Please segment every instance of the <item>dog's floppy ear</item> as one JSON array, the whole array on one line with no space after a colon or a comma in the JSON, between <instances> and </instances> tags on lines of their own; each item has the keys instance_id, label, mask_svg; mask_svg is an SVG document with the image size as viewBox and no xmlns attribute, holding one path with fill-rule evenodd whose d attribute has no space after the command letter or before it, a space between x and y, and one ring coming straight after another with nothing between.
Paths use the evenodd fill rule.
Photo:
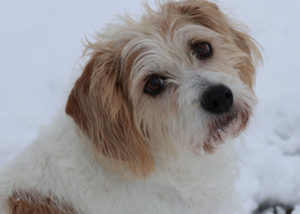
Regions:
<instances>
[{"instance_id":1,"label":"dog's floppy ear","mask_svg":"<svg viewBox=\"0 0 300 214\"><path fill-rule=\"evenodd\" d=\"M253 87L255 76L256 64L262 61L262 57L256 43L254 39L245 32L240 29L239 25L235 23L220 10L217 5L211 2L204 0L187 0L183 2L172 2L167 4L165 9L170 10L175 10L182 15L189 21L199 24L208 28L223 35L228 38L232 38L233 41L241 52L243 53L240 62L236 65L238 70L240 70L240 76L241 80L251 88Z\"/></svg>"},{"instance_id":2,"label":"dog's floppy ear","mask_svg":"<svg viewBox=\"0 0 300 214\"><path fill-rule=\"evenodd\" d=\"M255 41L251 36L242 30L241 30L236 26L234 26L230 25L229 28L232 35L234 41L237 46L244 54L241 58L239 63L237 64L237 68L240 72L240 76L241 80L251 88L253 88L254 83L255 79L256 67L258 63L262 63L262 56L256 42Z\"/></svg>"},{"instance_id":3,"label":"dog's floppy ear","mask_svg":"<svg viewBox=\"0 0 300 214\"><path fill-rule=\"evenodd\" d=\"M93 52L89 61L85 67L83 72L77 81L69 96L66 108L66 113L73 118L77 124L87 136L93 144L97 151L108 159L115 163L120 167L128 169L137 176L145 176L149 174L153 167L153 161L148 146L138 131L133 119L131 103L126 94L122 88L122 81L120 78L120 60L116 53L111 47L98 47Z\"/></svg>"}]
</instances>

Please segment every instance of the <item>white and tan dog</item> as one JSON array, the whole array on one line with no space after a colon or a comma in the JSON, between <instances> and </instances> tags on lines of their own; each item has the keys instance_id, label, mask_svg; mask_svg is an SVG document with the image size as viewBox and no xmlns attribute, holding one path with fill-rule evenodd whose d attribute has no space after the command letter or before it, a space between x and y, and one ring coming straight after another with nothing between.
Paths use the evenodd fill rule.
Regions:
<instances>
[{"instance_id":1,"label":"white and tan dog","mask_svg":"<svg viewBox=\"0 0 300 214\"><path fill-rule=\"evenodd\" d=\"M99 36L97 41L88 45L87 50L90 58L69 96L65 112L60 113L52 124L42 130L37 140L23 151L0 172L0 214L226 214L243 213L234 189L234 182L237 172L237 156L234 151L232 141L247 126L256 99L253 90L256 63L262 59L253 39L217 8L216 4L201 0L182 0L159 4L159 9L155 11L147 7L147 12L138 22L126 17L118 24L112 26Z\"/></svg>"}]
</instances>

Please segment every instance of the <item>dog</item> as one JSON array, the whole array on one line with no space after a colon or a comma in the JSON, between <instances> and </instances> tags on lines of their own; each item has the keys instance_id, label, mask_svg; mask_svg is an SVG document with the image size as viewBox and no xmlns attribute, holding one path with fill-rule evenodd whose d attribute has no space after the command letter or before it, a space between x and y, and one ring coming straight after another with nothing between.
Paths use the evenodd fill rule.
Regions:
<instances>
[{"instance_id":1,"label":"dog","mask_svg":"<svg viewBox=\"0 0 300 214\"><path fill-rule=\"evenodd\" d=\"M122 18L119 23L111 25L93 42L88 42L86 52L89 59L69 94L65 110L61 111L49 126L43 128L36 140L19 154L0 171L0 214L6 214L175 214L224 214L243 213L243 207L234 185L238 172L238 155L234 148L235 139L249 124L256 101L256 97L253 88L255 80L256 67L261 60L261 55L257 43L240 26L221 11L216 4L205 0L182 0L159 3L155 10L146 5L146 13L136 21L129 17Z\"/></svg>"}]
</instances>

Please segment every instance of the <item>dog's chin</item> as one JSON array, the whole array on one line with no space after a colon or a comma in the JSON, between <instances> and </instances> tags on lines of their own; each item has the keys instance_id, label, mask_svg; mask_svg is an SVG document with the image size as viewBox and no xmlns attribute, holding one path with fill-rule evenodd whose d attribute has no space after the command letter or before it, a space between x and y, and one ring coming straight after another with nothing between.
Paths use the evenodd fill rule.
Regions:
<instances>
[{"instance_id":1,"label":"dog's chin","mask_svg":"<svg viewBox=\"0 0 300 214\"><path fill-rule=\"evenodd\" d=\"M231 109L228 113L217 115L211 115L207 122L208 132L207 136L202 143L204 152L213 153L218 145L226 141L227 138L234 138L238 136L247 126L250 117L252 113L251 109L247 106L242 108L241 106L236 106Z\"/></svg>"}]
</instances>

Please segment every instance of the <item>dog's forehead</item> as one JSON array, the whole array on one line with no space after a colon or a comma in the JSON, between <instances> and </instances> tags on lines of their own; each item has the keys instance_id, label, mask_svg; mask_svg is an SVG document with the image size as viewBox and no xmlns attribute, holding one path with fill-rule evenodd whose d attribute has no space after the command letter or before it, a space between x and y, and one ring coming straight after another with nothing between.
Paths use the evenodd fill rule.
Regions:
<instances>
[{"instance_id":1,"label":"dog's forehead","mask_svg":"<svg viewBox=\"0 0 300 214\"><path fill-rule=\"evenodd\" d=\"M127 67L122 70L126 70L128 75L134 65L137 71L147 70L151 73L151 68L145 68L146 64L151 67L158 66L158 62L174 62L174 60L188 62L187 48L189 41L196 39L210 41L217 38L221 38L228 30L223 15L214 4L203 1L187 1L183 2L171 2L161 5L157 12L148 8L147 12L138 22L131 19L125 19L125 24L117 34L116 43L120 45L120 39L126 42L121 51L121 56L122 64ZM129 74L134 75L138 72L134 71Z\"/></svg>"},{"instance_id":2,"label":"dog's forehead","mask_svg":"<svg viewBox=\"0 0 300 214\"><path fill-rule=\"evenodd\" d=\"M127 75L131 75L131 79L145 76L152 72L165 72L169 70L175 71L174 67L179 66L191 65L191 57L188 53L190 50L190 46L192 42L197 40L210 42L214 42L222 40L222 36L218 33L202 25L189 22L183 22L179 19L175 19L166 27L162 29L158 26L154 25L145 26L140 24L139 28L130 28L123 32L123 36L129 38L126 44L121 51L121 55L123 70L127 71Z\"/></svg>"}]
</instances>

